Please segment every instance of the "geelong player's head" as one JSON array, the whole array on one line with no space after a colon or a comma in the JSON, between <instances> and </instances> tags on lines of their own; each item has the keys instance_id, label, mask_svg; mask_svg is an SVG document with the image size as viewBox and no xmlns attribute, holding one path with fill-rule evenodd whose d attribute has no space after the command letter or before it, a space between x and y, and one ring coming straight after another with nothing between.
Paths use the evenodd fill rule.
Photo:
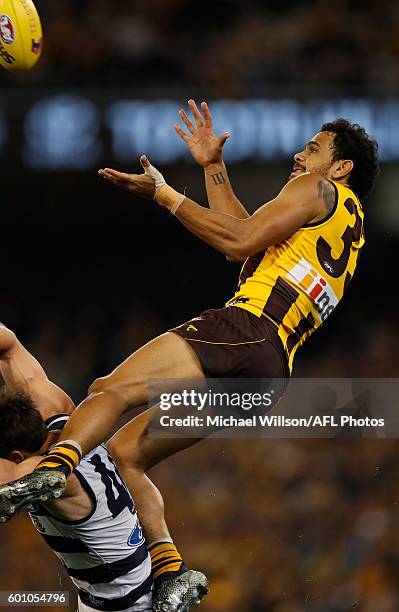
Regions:
<instances>
[{"instance_id":1,"label":"geelong player's head","mask_svg":"<svg viewBox=\"0 0 399 612\"><path fill-rule=\"evenodd\" d=\"M379 172L378 153L378 143L370 137L362 127L343 118L322 125L319 133L314 136L306 145L303 151L294 156L295 164L290 178L294 178L299 174L306 172L318 173L327 178L342 181L357 194L360 199L367 197L372 191Z\"/></svg>"},{"instance_id":2,"label":"geelong player's head","mask_svg":"<svg viewBox=\"0 0 399 612\"><path fill-rule=\"evenodd\" d=\"M32 399L27 395L21 392L11 391L5 386L0 389L0 458L17 461L23 459L22 452L32 454L38 452L46 440L47 432L45 424Z\"/></svg>"}]
</instances>

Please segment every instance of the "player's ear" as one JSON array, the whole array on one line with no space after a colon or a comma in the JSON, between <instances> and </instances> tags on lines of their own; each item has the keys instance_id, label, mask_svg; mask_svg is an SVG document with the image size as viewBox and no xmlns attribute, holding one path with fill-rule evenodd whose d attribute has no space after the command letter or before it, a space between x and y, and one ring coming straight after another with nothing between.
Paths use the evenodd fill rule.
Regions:
<instances>
[{"instance_id":1,"label":"player's ear","mask_svg":"<svg viewBox=\"0 0 399 612\"><path fill-rule=\"evenodd\" d=\"M8 460L18 464L25 460L25 457L23 452L16 450L14 450L9 453L7 457Z\"/></svg>"},{"instance_id":2,"label":"player's ear","mask_svg":"<svg viewBox=\"0 0 399 612\"><path fill-rule=\"evenodd\" d=\"M346 177L353 170L354 164L352 160L339 160L334 163L331 179L341 179Z\"/></svg>"}]
</instances>

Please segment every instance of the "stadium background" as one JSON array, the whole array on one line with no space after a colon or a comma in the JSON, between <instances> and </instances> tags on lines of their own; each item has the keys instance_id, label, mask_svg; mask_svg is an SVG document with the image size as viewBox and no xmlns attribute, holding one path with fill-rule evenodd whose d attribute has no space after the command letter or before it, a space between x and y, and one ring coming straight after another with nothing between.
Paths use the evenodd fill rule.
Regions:
<instances>
[{"instance_id":1,"label":"stadium background","mask_svg":"<svg viewBox=\"0 0 399 612\"><path fill-rule=\"evenodd\" d=\"M37 0L45 31L45 53L36 71L23 75L0 74L0 156L2 167L1 287L0 316L40 360L50 376L79 402L93 378L109 371L136 348L159 333L209 307L217 307L232 295L239 269L193 237L173 219L150 203L138 201L100 182L94 170L104 165L137 169L136 157L127 162L114 146L106 120L97 129L98 149L73 148L81 133L79 106L58 98L57 112L44 106L38 116L30 111L38 101L65 95L89 99L97 122L111 100L144 100L153 109L169 100L177 109L190 97L214 101L287 100L302 104L339 99L364 99L382 109L375 122L386 122L381 136L388 140L398 127L383 111L385 103L394 105L399 83L399 8L390 2L338 0L334 2L266 1L205 1L195 6L187 0L125 1L118 6L108 0ZM396 612L399 608L398 445L395 440L209 440L155 468L152 475L164 494L170 527L190 566L203 568L210 576L212 591L202 610L209 612L239 610L243 612ZM399 356L395 253L399 244L398 179L394 135L390 144L384 143L386 160L376 193L367 205L367 245L352 287L331 320L297 355L296 376L350 376L397 377ZM69 582L24 515L0 530L0 589L69 589ZM283 183L292 165L286 154L269 152L263 160L254 150L229 166L236 193L251 209L273 196ZM178 157L169 163L166 145L160 165L170 183L205 202L201 169ZM228 145L234 158L234 128ZM279 132L287 133L294 128L288 121ZM124 119L127 129L134 117Z\"/></svg>"}]
</instances>

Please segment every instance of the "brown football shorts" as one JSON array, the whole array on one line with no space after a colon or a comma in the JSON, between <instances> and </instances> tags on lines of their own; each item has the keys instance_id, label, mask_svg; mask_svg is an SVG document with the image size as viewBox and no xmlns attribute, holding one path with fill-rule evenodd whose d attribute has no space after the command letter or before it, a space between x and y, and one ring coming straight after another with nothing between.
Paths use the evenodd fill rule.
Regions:
<instances>
[{"instance_id":1,"label":"brown football shorts","mask_svg":"<svg viewBox=\"0 0 399 612\"><path fill-rule=\"evenodd\" d=\"M289 368L283 345L273 324L264 317L260 318L245 309L235 306L218 309L210 309L205 311L199 316L190 320L183 324L169 330L179 335L187 341L196 353L201 363L206 378L223 378L227 377L254 378L289 378Z\"/></svg>"}]
</instances>

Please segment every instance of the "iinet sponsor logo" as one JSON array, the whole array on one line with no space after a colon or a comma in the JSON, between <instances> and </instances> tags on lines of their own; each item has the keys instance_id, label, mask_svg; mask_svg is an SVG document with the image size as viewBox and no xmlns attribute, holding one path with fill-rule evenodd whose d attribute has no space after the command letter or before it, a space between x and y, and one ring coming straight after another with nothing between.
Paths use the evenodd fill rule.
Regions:
<instances>
[{"instance_id":1,"label":"iinet sponsor logo","mask_svg":"<svg viewBox=\"0 0 399 612\"><path fill-rule=\"evenodd\" d=\"M321 320L324 321L337 305L339 301L330 285L322 275L318 272L303 258L299 263L294 266L288 274L288 279L304 291L312 300Z\"/></svg>"}]
</instances>

